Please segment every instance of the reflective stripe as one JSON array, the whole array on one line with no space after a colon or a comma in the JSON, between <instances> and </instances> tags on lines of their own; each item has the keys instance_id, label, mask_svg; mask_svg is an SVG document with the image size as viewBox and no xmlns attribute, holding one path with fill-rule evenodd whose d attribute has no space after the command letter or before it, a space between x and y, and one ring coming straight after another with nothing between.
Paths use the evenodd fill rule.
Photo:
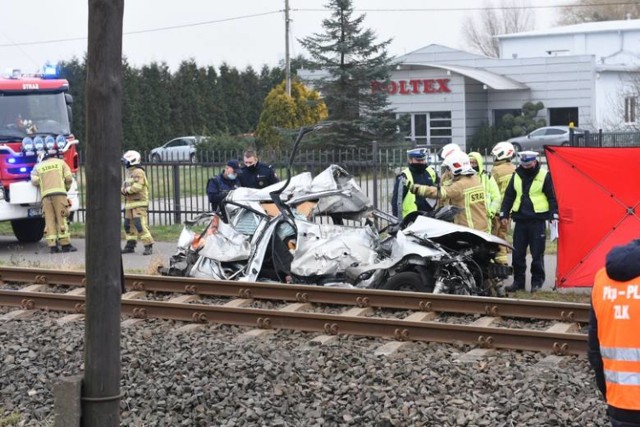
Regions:
<instances>
[{"instance_id":1,"label":"reflective stripe","mask_svg":"<svg viewBox=\"0 0 640 427\"><path fill-rule=\"evenodd\" d=\"M534 178L529 189L529 199L531 200L533 207L535 213L549 212L549 203L547 198L543 191L544 182L547 174L547 169L540 169L536 176ZM523 195L522 180L520 176L516 173L514 176L514 189L517 194L512 207L511 212L518 212L520 207L521 201Z\"/></svg>"},{"instance_id":2,"label":"reflective stripe","mask_svg":"<svg viewBox=\"0 0 640 427\"><path fill-rule=\"evenodd\" d=\"M640 386L640 373L632 372L620 372L605 370L604 373L606 381L610 383L631 386Z\"/></svg>"},{"instance_id":3,"label":"reflective stripe","mask_svg":"<svg viewBox=\"0 0 640 427\"><path fill-rule=\"evenodd\" d=\"M640 348L627 348L605 347L601 347L600 349L602 357L608 359L623 361L640 362Z\"/></svg>"}]
</instances>

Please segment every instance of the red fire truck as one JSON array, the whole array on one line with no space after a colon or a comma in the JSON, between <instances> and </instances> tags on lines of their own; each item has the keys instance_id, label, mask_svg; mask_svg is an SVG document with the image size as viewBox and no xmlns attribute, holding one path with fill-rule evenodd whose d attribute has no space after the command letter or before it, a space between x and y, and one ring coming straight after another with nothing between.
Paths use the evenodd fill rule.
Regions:
<instances>
[{"instance_id":1,"label":"red fire truck","mask_svg":"<svg viewBox=\"0 0 640 427\"><path fill-rule=\"evenodd\" d=\"M10 76L0 76L0 221L10 221L15 237L21 242L36 242L42 238L44 230L44 221L41 210L39 190L30 183L30 172L38 161L38 152L46 142L50 149L53 146L58 154L70 167L75 177L78 167L78 156L76 148L78 141L71 132L71 111L72 97L68 92L69 86L68 82L45 70L44 74L26 76L15 70ZM71 202L71 211L75 211L80 207L75 179L67 196Z\"/></svg>"}]
</instances>

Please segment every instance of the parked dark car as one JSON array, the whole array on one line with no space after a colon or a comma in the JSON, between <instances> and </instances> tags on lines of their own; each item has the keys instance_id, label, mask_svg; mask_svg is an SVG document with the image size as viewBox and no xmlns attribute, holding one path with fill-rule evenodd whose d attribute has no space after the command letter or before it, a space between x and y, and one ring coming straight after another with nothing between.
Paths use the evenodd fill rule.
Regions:
<instances>
[{"instance_id":1,"label":"parked dark car","mask_svg":"<svg viewBox=\"0 0 640 427\"><path fill-rule=\"evenodd\" d=\"M517 151L530 151L530 150L542 152L544 145L570 145L570 126L549 126L539 128L524 136L510 138L508 141L512 143ZM574 127L575 134L583 134L585 130Z\"/></svg>"},{"instance_id":2,"label":"parked dark car","mask_svg":"<svg viewBox=\"0 0 640 427\"><path fill-rule=\"evenodd\" d=\"M201 136L185 136L172 139L163 145L159 147L152 149L149 155L149 160L154 163L167 162L167 161L186 162L197 163L196 152L196 146L207 137Z\"/></svg>"}]
</instances>

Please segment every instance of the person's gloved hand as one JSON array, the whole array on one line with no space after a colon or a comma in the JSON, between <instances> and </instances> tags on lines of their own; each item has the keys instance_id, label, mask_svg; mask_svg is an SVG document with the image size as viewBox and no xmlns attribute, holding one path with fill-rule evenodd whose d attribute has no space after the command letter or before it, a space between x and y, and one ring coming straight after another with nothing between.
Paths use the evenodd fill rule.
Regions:
<instances>
[{"instance_id":1,"label":"person's gloved hand","mask_svg":"<svg viewBox=\"0 0 640 427\"><path fill-rule=\"evenodd\" d=\"M121 194L125 196L128 194L127 188L126 187L122 187L121 190Z\"/></svg>"}]
</instances>

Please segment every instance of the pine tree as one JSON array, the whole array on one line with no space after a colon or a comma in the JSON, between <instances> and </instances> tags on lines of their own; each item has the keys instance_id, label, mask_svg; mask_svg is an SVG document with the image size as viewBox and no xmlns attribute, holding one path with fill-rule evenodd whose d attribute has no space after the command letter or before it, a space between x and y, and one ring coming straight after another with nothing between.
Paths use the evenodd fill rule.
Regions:
<instances>
[{"instance_id":1,"label":"pine tree","mask_svg":"<svg viewBox=\"0 0 640 427\"><path fill-rule=\"evenodd\" d=\"M372 91L372 81L386 82L389 78L392 64L386 50L391 40L376 43L376 36L372 30L362 28L365 14L353 18L352 0L330 0L326 7L332 10L330 19L323 20L324 33L313 35L300 40L311 56L309 63L315 69L327 71L329 75L319 80L316 86L322 94L329 110L329 120L335 122L330 137L333 143L341 146L373 140L388 140L395 135L397 123L389 106L386 91Z\"/></svg>"}]
</instances>

